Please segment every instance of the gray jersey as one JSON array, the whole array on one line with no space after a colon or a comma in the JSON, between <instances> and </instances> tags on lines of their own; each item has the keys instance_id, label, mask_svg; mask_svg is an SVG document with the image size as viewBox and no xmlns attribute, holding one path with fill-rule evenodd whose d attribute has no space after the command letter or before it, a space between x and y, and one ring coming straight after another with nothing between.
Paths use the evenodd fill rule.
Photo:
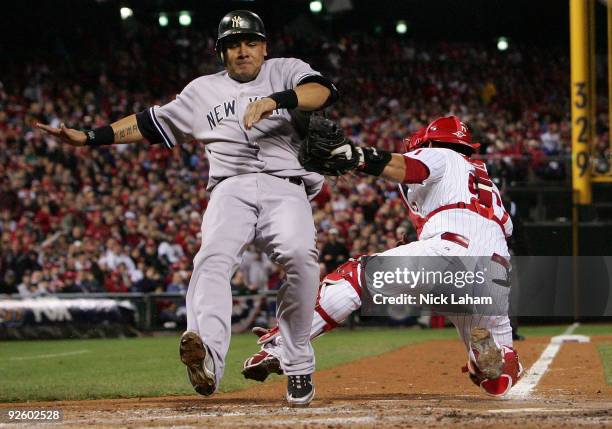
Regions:
<instances>
[{"instance_id":1,"label":"gray jersey","mask_svg":"<svg viewBox=\"0 0 612 429\"><path fill-rule=\"evenodd\" d=\"M272 116L257 123L249 130L245 129L243 119L248 103L273 93L294 88L306 77L319 74L303 61L292 58L277 58L264 61L256 80L241 84L229 77L227 71L200 77L190 82L174 100L163 106L156 106L149 109L149 114L168 148L195 139L205 144L210 166L210 177L208 189L212 189L221 179L241 174L262 172L281 177L301 176L311 197L317 194L323 184L323 177L317 173L307 172L299 163L297 156L305 128L297 111L282 109L275 110Z\"/></svg>"}]
</instances>

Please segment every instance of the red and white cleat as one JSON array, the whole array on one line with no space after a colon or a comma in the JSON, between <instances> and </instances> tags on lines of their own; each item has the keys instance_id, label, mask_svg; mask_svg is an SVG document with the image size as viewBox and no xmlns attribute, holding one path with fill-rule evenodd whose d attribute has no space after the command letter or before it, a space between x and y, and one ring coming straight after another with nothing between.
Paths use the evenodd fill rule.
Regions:
<instances>
[{"instance_id":1,"label":"red and white cleat","mask_svg":"<svg viewBox=\"0 0 612 429\"><path fill-rule=\"evenodd\" d=\"M247 359L244 363L242 373L245 378L263 382L269 375L274 373L279 374L283 374L283 370L281 368L279 359L266 351L264 348Z\"/></svg>"},{"instance_id":2,"label":"red and white cleat","mask_svg":"<svg viewBox=\"0 0 612 429\"><path fill-rule=\"evenodd\" d=\"M280 333L278 326L268 329L261 327L252 327L252 333L259 337L257 341L257 345L263 345L268 343L274 340Z\"/></svg>"},{"instance_id":3,"label":"red and white cleat","mask_svg":"<svg viewBox=\"0 0 612 429\"><path fill-rule=\"evenodd\" d=\"M523 368L519 361L518 355L515 350L507 346L498 347L492 340L489 334L489 340L485 335L475 338L472 334L472 346L476 343L476 347L472 347L472 351L476 357L477 361L470 359L467 365L463 367L463 372L468 372L470 379L486 393L492 396L501 397L507 394L510 390L519 380L523 373ZM491 342L494 346L494 351L491 347ZM488 367L484 366L487 364L491 365ZM481 369L483 364L485 370Z\"/></svg>"}]
</instances>

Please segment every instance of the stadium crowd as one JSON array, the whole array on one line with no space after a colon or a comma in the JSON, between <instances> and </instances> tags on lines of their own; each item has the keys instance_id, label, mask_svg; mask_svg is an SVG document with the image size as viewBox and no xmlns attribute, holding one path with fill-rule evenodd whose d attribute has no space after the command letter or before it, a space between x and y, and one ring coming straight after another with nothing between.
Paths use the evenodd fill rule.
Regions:
<instances>
[{"instance_id":1,"label":"stadium crowd","mask_svg":"<svg viewBox=\"0 0 612 429\"><path fill-rule=\"evenodd\" d=\"M164 30L153 27L119 36L112 42L85 36L77 46L57 45L56 51L24 65L18 61L7 64L0 87L0 293L17 293L23 297L68 292L186 292L192 259L199 247L201 218L207 204L208 167L202 146L194 142L170 151L159 145L137 144L98 149L65 147L32 127L37 120L57 127L61 121L74 128L94 128L152 105L167 102L191 79L220 69L214 57L214 37L194 29ZM404 138L435 117L455 113L471 125L500 187L530 179L563 179L566 175L564 161L570 146L567 55L527 46L500 52L482 45L454 43L421 44L389 37L347 36L332 40L303 39L286 34L269 38L272 56L295 56L305 59L336 82L342 98L329 112L355 141L401 152ZM369 177L357 175L328 180L322 192L312 202L318 237L322 275L352 255L376 252L415 237L394 185ZM237 293L278 288L283 271L255 249L249 249L232 284ZM603 151L607 150L607 117L603 115L597 119Z\"/></svg>"}]
</instances>

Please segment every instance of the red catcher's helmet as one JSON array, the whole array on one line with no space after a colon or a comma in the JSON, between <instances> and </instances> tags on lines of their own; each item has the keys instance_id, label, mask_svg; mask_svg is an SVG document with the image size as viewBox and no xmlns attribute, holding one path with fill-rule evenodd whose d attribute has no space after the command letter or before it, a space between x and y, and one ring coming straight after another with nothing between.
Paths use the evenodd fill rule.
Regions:
<instances>
[{"instance_id":1,"label":"red catcher's helmet","mask_svg":"<svg viewBox=\"0 0 612 429\"><path fill-rule=\"evenodd\" d=\"M405 149L407 153L421 147L426 142L424 138L426 129L424 126L411 135L409 139L404 139Z\"/></svg>"},{"instance_id":2,"label":"red catcher's helmet","mask_svg":"<svg viewBox=\"0 0 612 429\"><path fill-rule=\"evenodd\" d=\"M424 141L429 141L454 144L466 146L473 152L480 147L480 143L473 143L471 133L467 126L456 116L449 116L436 119L428 125L425 131Z\"/></svg>"}]
</instances>

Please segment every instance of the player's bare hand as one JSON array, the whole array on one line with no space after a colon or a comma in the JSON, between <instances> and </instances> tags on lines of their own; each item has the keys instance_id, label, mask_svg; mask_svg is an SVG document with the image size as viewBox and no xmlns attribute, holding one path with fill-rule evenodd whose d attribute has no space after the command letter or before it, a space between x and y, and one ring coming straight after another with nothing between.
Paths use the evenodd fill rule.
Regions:
<instances>
[{"instance_id":1,"label":"player's bare hand","mask_svg":"<svg viewBox=\"0 0 612 429\"><path fill-rule=\"evenodd\" d=\"M87 139L86 134L82 131L74 129L68 128L62 122L59 129L45 124L40 123L36 123L35 126L39 129L46 133L56 137L64 143L74 146L84 146Z\"/></svg>"},{"instance_id":2,"label":"player's bare hand","mask_svg":"<svg viewBox=\"0 0 612 429\"><path fill-rule=\"evenodd\" d=\"M275 101L270 98L266 97L250 103L247 107L246 112L244 116L244 125L247 129L251 129L253 125L263 119L267 118L272 115L273 111L277 106Z\"/></svg>"}]
</instances>

